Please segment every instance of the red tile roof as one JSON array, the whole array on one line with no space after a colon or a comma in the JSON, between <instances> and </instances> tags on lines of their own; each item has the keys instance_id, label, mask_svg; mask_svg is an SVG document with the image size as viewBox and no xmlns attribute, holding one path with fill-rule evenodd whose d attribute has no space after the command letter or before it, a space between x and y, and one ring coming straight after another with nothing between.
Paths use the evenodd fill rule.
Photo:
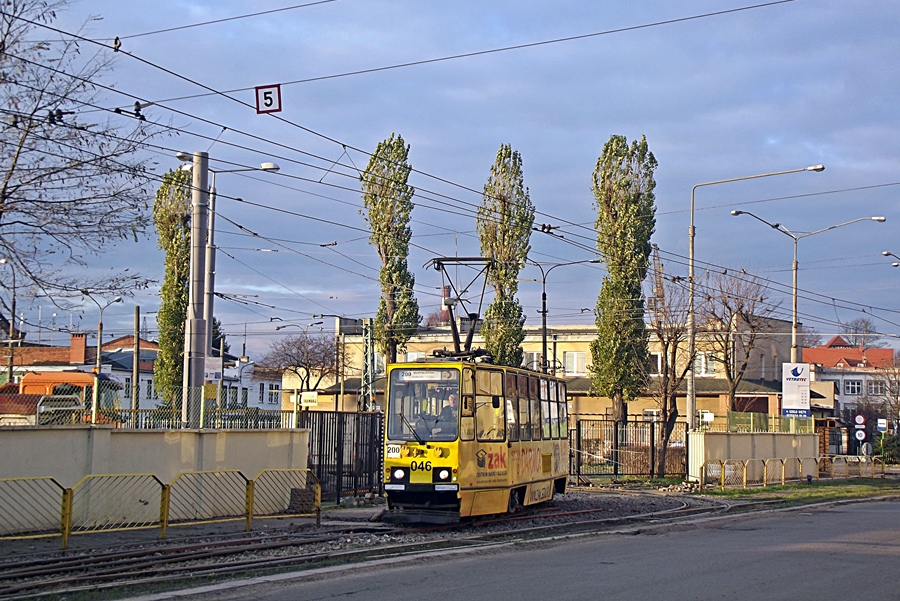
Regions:
<instances>
[{"instance_id":1,"label":"red tile roof","mask_svg":"<svg viewBox=\"0 0 900 601\"><path fill-rule=\"evenodd\" d=\"M824 367L871 367L880 368L893 366L894 360L894 350L889 348L872 348L864 349L860 346L856 347L850 345L846 340L839 336L835 336L823 346L804 348L802 352L803 361L818 364Z\"/></svg>"}]
</instances>

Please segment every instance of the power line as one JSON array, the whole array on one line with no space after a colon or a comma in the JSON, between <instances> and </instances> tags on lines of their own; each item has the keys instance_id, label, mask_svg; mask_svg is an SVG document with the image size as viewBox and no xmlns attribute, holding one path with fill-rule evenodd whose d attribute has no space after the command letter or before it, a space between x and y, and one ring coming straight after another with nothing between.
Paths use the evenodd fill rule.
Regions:
<instances>
[{"instance_id":1,"label":"power line","mask_svg":"<svg viewBox=\"0 0 900 601\"><path fill-rule=\"evenodd\" d=\"M265 15L282 12L324 4L337 1L335 0L319 0L319 1L296 5L241 15L174 27L130 35L120 36L116 39L123 40L176 31L244 19ZM112 41L110 38L105 41Z\"/></svg>"}]
</instances>

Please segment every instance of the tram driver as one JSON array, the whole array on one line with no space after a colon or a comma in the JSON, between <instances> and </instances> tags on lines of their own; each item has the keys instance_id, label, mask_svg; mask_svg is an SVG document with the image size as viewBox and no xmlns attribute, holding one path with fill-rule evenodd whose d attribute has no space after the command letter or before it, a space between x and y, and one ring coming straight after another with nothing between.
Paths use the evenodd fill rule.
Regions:
<instances>
[{"instance_id":1,"label":"tram driver","mask_svg":"<svg viewBox=\"0 0 900 601\"><path fill-rule=\"evenodd\" d=\"M457 423L457 396L455 393L451 393L448 397L448 404L444 406L439 415L437 421L438 425L447 424L442 427L455 428Z\"/></svg>"}]
</instances>

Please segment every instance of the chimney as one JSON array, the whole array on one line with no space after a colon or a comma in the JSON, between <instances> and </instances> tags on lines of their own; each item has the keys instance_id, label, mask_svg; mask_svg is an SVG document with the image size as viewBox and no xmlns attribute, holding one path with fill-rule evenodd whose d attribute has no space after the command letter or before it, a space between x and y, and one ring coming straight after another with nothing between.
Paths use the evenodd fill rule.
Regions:
<instances>
[{"instance_id":1,"label":"chimney","mask_svg":"<svg viewBox=\"0 0 900 601\"><path fill-rule=\"evenodd\" d=\"M82 364L86 363L86 359L87 335L84 333L72 333L70 340L70 357L69 362L73 364Z\"/></svg>"},{"instance_id":2,"label":"chimney","mask_svg":"<svg viewBox=\"0 0 900 601\"><path fill-rule=\"evenodd\" d=\"M446 300L450 298L450 286L445 284L442 288L442 301L441 316L441 326L448 326L450 321L449 312L447 308Z\"/></svg>"}]
</instances>

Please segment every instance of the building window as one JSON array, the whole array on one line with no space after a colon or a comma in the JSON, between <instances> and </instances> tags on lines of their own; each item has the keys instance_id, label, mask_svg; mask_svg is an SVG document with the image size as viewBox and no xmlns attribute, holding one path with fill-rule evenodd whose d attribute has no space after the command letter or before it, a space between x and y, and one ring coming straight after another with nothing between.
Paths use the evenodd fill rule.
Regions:
<instances>
[{"instance_id":1,"label":"building window","mask_svg":"<svg viewBox=\"0 0 900 601\"><path fill-rule=\"evenodd\" d=\"M575 352L564 352L564 373L568 376L581 376L586 375L586 352L580 351Z\"/></svg>"},{"instance_id":2,"label":"building window","mask_svg":"<svg viewBox=\"0 0 900 601\"><path fill-rule=\"evenodd\" d=\"M424 360L426 357L426 352L406 352L406 362L412 362L420 360Z\"/></svg>"},{"instance_id":3,"label":"building window","mask_svg":"<svg viewBox=\"0 0 900 601\"><path fill-rule=\"evenodd\" d=\"M126 377L124 382L124 386L123 393L126 398L130 398L131 394L131 379Z\"/></svg>"},{"instance_id":4,"label":"building window","mask_svg":"<svg viewBox=\"0 0 900 601\"><path fill-rule=\"evenodd\" d=\"M694 374L701 376L716 376L716 363L714 359L714 354L710 353L701 353L697 353L694 363Z\"/></svg>"},{"instance_id":5,"label":"building window","mask_svg":"<svg viewBox=\"0 0 900 601\"><path fill-rule=\"evenodd\" d=\"M528 369L539 371L542 367L541 352L523 352L522 367Z\"/></svg>"},{"instance_id":6,"label":"building window","mask_svg":"<svg viewBox=\"0 0 900 601\"><path fill-rule=\"evenodd\" d=\"M152 381L153 380L147 380L146 383L146 399L152 399L153 390Z\"/></svg>"},{"instance_id":7,"label":"building window","mask_svg":"<svg viewBox=\"0 0 900 601\"><path fill-rule=\"evenodd\" d=\"M867 394L870 396L886 396L887 390L886 383L882 380L869 380L867 383Z\"/></svg>"},{"instance_id":8,"label":"building window","mask_svg":"<svg viewBox=\"0 0 900 601\"><path fill-rule=\"evenodd\" d=\"M260 382L259 387L259 399L258 401L260 405L264 404L265 398L265 384Z\"/></svg>"},{"instance_id":9,"label":"building window","mask_svg":"<svg viewBox=\"0 0 900 601\"><path fill-rule=\"evenodd\" d=\"M386 359L384 354L377 352L375 354L375 371L376 375L381 375L385 374Z\"/></svg>"},{"instance_id":10,"label":"building window","mask_svg":"<svg viewBox=\"0 0 900 601\"><path fill-rule=\"evenodd\" d=\"M850 396L859 396L862 391L862 380L844 380L844 394Z\"/></svg>"},{"instance_id":11,"label":"building window","mask_svg":"<svg viewBox=\"0 0 900 601\"><path fill-rule=\"evenodd\" d=\"M247 388L241 388L241 403L243 407L247 407L248 403L248 397L249 389Z\"/></svg>"},{"instance_id":12,"label":"building window","mask_svg":"<svg viewBox=\"0 0 900 601\"><path fill-rule=\"evenodd\" d=\"M661 353L651 352L649 355L649 374L655 376L660 375L662 370L662 357Z\"/></svg>"}]
</instances>

